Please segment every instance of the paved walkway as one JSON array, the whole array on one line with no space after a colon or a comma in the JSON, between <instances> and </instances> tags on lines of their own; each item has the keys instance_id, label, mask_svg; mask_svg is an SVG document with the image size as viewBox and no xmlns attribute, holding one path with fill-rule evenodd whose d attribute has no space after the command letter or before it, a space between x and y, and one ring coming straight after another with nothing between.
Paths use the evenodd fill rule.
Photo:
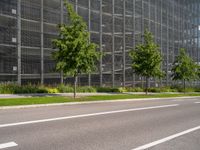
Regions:
<instances>
[{"instance_id":1,"label":"paved walkway","mask_svg":"<svg viewBox=\"0 0 200 150\"><path fill-rule=\"evenodd\" d=\"M53 94L44 93L40 94L0 94L0 99L11 98L20 98L35 97L42 97L51 96L49 97L56 96L73 96L73 93L59 93ZM127 92L125 93L77 93L77 96L89 96L104 95L110 95L125 94L146 94L143 92ZM183 94L181 93L169 93L169 92L166 94ZM151 94L163 94L161 93L148 93Z\"/></svg>"},{"instance_id":2,"label":"paved walkway","mask_svg":"<svg viewBox=\"0 0 200 150\"><path fill-rule=\"evenodd\" d=\"M34 97L38 97L53 96L73 96L73 93L58 93L54 94L42 93L41 94L39 93L37 94L0 94L0 99L5 98L21 98ZM85 96L100 95L112 95L117 93L77 93L77 96Z\"/></svg>"},{"instance_id":3,"label":"paved walkway","mask_svg":"<svg viewBox=\"0 0 200 150\"><path fill-rule=\"evenodd\" d=\"M53 94L44 93L40 94L0 94L0 99L9 98L21 98L34 97L38 97L53 96L73 96L73 93L59 93ZM77 93L77 96L88 96L103 95L109 95L124 94L122 93ZM145 94L143 93L136 93L139 94Z\"/></svg>"}]
</instances>

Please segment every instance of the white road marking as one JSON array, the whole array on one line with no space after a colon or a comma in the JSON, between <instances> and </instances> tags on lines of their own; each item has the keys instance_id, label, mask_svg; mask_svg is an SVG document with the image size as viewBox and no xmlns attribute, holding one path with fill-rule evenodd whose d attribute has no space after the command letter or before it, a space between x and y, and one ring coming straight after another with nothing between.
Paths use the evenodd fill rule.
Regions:
<instances>
[{"instance_id":1,"label":"white road marking","mask_svg":"<svg viewBox=\"0 0 200 150\"><path fill-rule=\"evenodd\" d=\"M0 144L0 149L3 149L17 146L19 145L14 142L10 142L8 143Z\"/></svg>"},{"instance_id":2,"label":"white road marking","mask_svg":"<svg viewBox=\"0 0 200 150\"><path fill-rule=\"evenodd\" d=\"M180 105L178 104L172 104L170 105L155 106L149 107L137 108L121 110L111 111L95 113L87 114L78 115L62 117L46 119L30 121L22 122L13 123L5 124L0 124L0 128L16 126L31 124L41 123L55 121L71 119L78 118L88 117L95 116L111 114L113 114L127 112L137 111L146 110L157 109L162 108L175 107Z\"/></svg>"},{"instance_id":3,"label":"white road marking","mask_svg":"<svg viewBox=\"0 0 200 150\"><path fill-rule=\"evenodd\" d=\"M171 101L175 102L188 101L194 101L199 99L193 98L190 99L179 99L173 100Z\"/></svg>"},{"instance_id":4,"label":"white road marking","mask_svg":"<svg viewBox=\"0 0 200 150\"><path fill-rule=\"evenodd\" d=\"M200 102L195 102L196 104L200 104Z\"/></svg>"},{"instance_id":5,"label":"white road marking","mask_svg":"<svg viewBox=\"0 0 200 150\"><path fill-rule=\"evenodd\" d=\"M179 133L175 134L159 140L153 142L139 147L134 149L131 150L144 150L155 146L174 139L176 138L184 135L195 131L200 130L200 126L197 127L193 128L192 128Z\"/></svg>"},{"instance_id":6,"label":"white road marking","mask_svg":"<svg viewBox=\"0 0 200 150\"><path fill-rule=\"evenodd\" d=\"M186 101L185 99L181 99L181 100L172 100L172 102ZM187 100L187 101L189 101Z\"/></svg>"}]
</instances>

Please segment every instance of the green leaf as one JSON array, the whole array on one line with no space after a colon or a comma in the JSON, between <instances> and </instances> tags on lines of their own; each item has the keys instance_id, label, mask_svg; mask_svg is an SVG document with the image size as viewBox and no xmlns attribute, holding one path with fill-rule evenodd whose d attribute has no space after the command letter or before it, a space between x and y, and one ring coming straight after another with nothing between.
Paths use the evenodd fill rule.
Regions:
<instances>
[{"instance_id":1,"label":"green leaf","mask_svg":"<svg viewBox=\"0 0 200 150\"><path fill-rule=\"evenodd\" d=\"M161 77L164 75L162 71L161 72L161 67L162 57L159 50L159 46L158 45L154 43L154 41L152 33L146 30L143 37L144 38L144 42L143 44L139 44L130 52L130 56L132 59L132 67L134 71L137 75L143 76L148 78L153 77Z\"/></svg>"},{"instance_id":2,"label":"green leaf","mask_svg":"<svg viewBox=\"0 0 200 150\"><path fill-rule=\"evenodd\" d=\"M53 40L53 44L55 49L59 49L53 53L53 57L56 62L56 69L63 72L65 75L69 75L76 76L79 74L84 73L90 73L96 69L96 65L99 59L101 54L96 50L98 46L94 43L90 43L89 38L89 33L87 30L87 26L85 22L83 20L74 10L71 4L70 4L65 0L64 2L65 6L67 9L69 20L69 24L62 24L58 25L59 31L59 36L58 38Z\"/></svg>"},{"instance_id":3,"label":"green leaf","mask_svg":"<svg viewBox=\"0 0 200 150\"><path fill-rule=\"evenodd\" d=\"M172 76L171 76L173 80L183 80L188 81L193 80L197 78L197 75L198 67L192 59L192 58L189 57L186 52L184 48L180 49L180 53L179 54L176 58L173 64L173 66L171 72L172 70Z\"/></svg>"}]
</instances>

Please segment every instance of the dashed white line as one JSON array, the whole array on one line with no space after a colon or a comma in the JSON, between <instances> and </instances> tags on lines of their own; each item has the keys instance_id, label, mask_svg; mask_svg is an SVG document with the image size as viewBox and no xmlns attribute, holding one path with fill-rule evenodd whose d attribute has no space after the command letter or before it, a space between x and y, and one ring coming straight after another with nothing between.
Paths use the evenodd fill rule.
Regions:
<instances>
[{"instance_id":1,"label":"dashed white line","mask_svg":"<svg viewBox=\"0 0 200 150\"><path fill-rule=\"evenodd\" d=\"M180 99L176 100L172 100L172 102L177 102L188 101L187 99Z\"/></svg>"},{"instance_id":2,"label":"dashed white line","mask_svg":"<svg viewBox=\"0 0 200 150\"><path fill-rule=\"evenodd\" d=\"M134 149L131 150L144 150L155 146L174 139L176 138L184 135L195 131L200 130L200 126L197 127L193 128L192 128L179 133L175 134L159 140L153 142L139 147Z\"/></svg>"},{"instance_id":3,"label":"dashed white line","mask_svg":"<svg viewBox=\"0 0 200 150\"><path fill-rule=\"evenodd\" d=\"M200 102L195 102L196 104L200 104Z\"/></svg>"},{"instance_id":4,"label":"dashed white line","mask_svg":"<svg viewBox=\"0 0 200 150\"><path fill-rule=\"evenodd\" d=\"M147 110L163 108L174 107L179 106L179 104L172 104L170 105L155 106L149 107L137 108L121 110L111 111L95 113L87 114L78 115L70 116L55 118L46 119L30 121L22 122L13 123L5 124L0 124L0 128L16 126L32 124L48 122L55 121L71 119L87 117L98 116L102 115L113 114L127 112L139 111L143 110Z\"/></svg>"},{"instance_id":5,"label":"dashed white line","mask_svg":"<svg viewBox=\"0 0 200 150\"><path fill-rule=\"evenodd\" d=\"M14 142L10 142L8 143L0 144L0 149L3 149L17 146L19 145Z\"/></svg>"},{"instance_id":6,"label":"dashed white line","mask_svg":"<svg viewBox=\"0 0 200 150\"><path fill-rule=\"evenodd\" d=\"M189 101L195 101L199 99L193 98L189 99L180 99L172 100L172 102L176 102Z\"/></svg>"}]
</instances>

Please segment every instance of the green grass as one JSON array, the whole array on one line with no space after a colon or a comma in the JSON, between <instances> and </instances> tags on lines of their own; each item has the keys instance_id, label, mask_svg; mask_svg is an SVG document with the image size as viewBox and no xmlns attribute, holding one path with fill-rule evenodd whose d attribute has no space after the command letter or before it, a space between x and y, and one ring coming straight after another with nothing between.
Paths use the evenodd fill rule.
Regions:
<instances>
[{"instance_id":1,"label":"green grass","mask_svg":"<svg viewBox=\"0 0 200 150\"><path fill-rule=\"evenodd\" d=\"M91 101L110 100L128 99L147 98L168 98L175 97L194 96L200 96L200 94L199 93L195 93L193 94L158 94L148 95L124 94L109 95L95 96L80 97L75 100L73 98L69 97L41 97L23 98L18 98L4 99L0 99L0 106L13 106L24 105L43 104L60 103L79 102Z\"/></svg>"},{"instance_id":2,"label":"green grass","mask_svg":"<svg viewBox=\"0 0 200 150\"><path fill-rule=\"evenodd\" d=\"M193 94L151 94L147 95L139 94L127 94L113 95L109 95L95 96L83 97L82 100L85 101L91 101L106 100L112 100L127 99L133 99L148 98L163 98L178 97L193 96L200 96L200 94L199 93L195 93Z\"/></svg>"}]
</instances>

